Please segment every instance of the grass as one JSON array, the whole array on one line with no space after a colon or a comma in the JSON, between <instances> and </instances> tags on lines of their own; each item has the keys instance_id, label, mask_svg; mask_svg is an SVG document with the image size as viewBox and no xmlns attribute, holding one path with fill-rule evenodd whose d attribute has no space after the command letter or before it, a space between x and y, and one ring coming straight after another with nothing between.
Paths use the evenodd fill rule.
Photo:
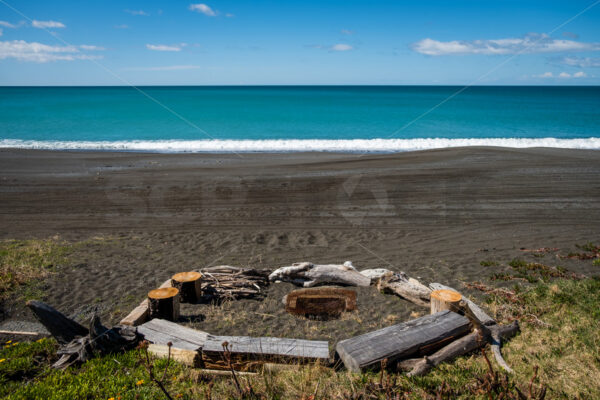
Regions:
<instances>
[{"instance_id":1,"label":"grass","mask_svg":"<svg viewBox=\"0 0 600 400\"><path fill-rule=\"evenodd\" d=\"M55 266L65 262L71 246L55 237L50 239L40 240L6 240L0 241L0 300L6 299L17 288L25 289L22 294L26 297L35 297L39 294L39 290L32 283L38 282L51 274Z\"/></svg>"},{"instance_id":2,"label":"grass","mask_svg":"<svg viewBox=\"0 0 600 400\"><path fill-rule=\"evenodd\" d=\"M539 366L538 377L533 384L534 389L544 384L548 389L547 398L600 398L600 279L569 280L560 278L549 282L541 282L522 290L497 289L483 285L476 286L487 293L490 308L499 320L506 322L516 318L522 320L522 333L503 346L503 355L516 372L490 397L495 399L503 391L515 395L517 387L526 394L535 368ZM317 365L297 366L290 370L266 373L252 377L239 377L244 396L249 397L249 387L257 398L278 399L330 399L405 398L415 399L428 398L489 398L481 382L487 375L488 368L484 359L477 353L440 366L424 377L408 378L403 375L374 373L358 374L326 368ZM110 399L165 398L158 387L151 382L142 360L141 350L95 358L79 367L72 367L64 371L55 371L49 366L55 358L56 343L52 340L45 339L38 342L17 344L7 343L0 350L0 397L4 396L8 399L85 399L89 398ZM166 375L166 388L175 398L192 399L212 398L225 399L242 397L231 378L203 378L194 369L170 362ZM165 360L155 360L155 372L160 375L167 364Z\"/></svg>"}]
</instances>

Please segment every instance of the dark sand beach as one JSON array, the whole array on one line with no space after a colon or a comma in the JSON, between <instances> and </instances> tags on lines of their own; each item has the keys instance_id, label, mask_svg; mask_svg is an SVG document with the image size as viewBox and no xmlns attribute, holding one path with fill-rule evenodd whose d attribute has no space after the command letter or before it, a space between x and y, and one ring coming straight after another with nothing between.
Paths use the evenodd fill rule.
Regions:
<instances>
[{"instance_id":1,"label":"dark sand beach","mask_svg":"<svg viewBox=\"0 0 600 400\"><path fill-rule=\"evenodd\" d=\"M146 294L176 272L216 265L228 265L275 269L295 262L340 263L349 260L359 269L381 267L404 272L427 283L436 281L462 288L461 283L488 279L492 272L502 272L511 258L535 259L521 248L551 247L567 254L578 243L598 241L600 233L600 153L593 151L539 148L532 149L480 148L473 147L378 155L328 154L161 154L0 150L0 237L10 239L58 237L78 243L68 265L58 266L55 274L44 284L45 300L66 313L84 318L96 308L109 322L116 322L133 308ZM418 307L392 296L379 294L374 288L358 289L359 310L338 320L319 324L285 315L280 298L294 287L289 284L273 284L265 301L246 300L218 305L186 306L182 313L197 327L219 334L295 336L336 340L408 318ZM555 252L545 255L543 263L588 275L598 274L598 267L575 260L559 259ZM33 319L21 303L10 301L4 305L5 319ZM482 267L483 260L498 261L499 267Z\"/></svg>"}]
</instances>

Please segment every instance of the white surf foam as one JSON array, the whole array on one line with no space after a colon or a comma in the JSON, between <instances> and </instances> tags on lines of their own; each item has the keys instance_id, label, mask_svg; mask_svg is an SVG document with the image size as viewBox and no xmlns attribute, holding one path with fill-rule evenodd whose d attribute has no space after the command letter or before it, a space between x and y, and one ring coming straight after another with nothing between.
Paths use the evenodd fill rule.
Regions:
<instances>
[{"instance_id":1,"label":"white surf foam","mask_svg":"<svg viewBox=\"0 0 600 400\"><path fill-rule=\"evenodd\" d=\"M114 141L42 141L10 139L0 139L0 148L40 149L51 150L92 150L158 152L176 153L183 152L231 153L254 152L394 152L469 146L495 146L517 148L544 147L580 149L600 149L600 137L574 139L540 138L533 139L517 138L446 139L442 138L402 139L362 139L340 140L315 140L311 139L297 140L200 140Z\"/></svg>"}]
</instances>

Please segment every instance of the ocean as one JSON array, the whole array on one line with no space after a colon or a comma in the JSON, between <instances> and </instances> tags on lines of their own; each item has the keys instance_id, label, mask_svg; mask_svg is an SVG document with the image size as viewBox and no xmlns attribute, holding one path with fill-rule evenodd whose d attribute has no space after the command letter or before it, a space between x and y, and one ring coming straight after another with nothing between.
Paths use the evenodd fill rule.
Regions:
<instances>
[{"instance_id":1,"label":"ocean","mask_svg":"<svg viewBox=\"0 0 600 400\"><path fill-rule=\"evenodd\" d=\"M0 147L7 148L181 152L317 151L388 152L475 145L519 147L552 147L600 149L600 87L530 86L478 86L466 88L455 86L313 86L201 87L0 87Z\"/></svg>"}]
</instances>

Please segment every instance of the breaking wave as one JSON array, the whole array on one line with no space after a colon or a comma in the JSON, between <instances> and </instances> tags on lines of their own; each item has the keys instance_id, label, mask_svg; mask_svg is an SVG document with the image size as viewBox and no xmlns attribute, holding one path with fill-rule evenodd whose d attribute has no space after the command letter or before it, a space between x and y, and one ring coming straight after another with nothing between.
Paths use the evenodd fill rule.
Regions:
<instances>
[{"instance_id":1,"label":"breaking wave","mask_svg":"<svg viewBox=\"0 0 600 400\"><path fill-rule=\"evenodd\" d=\"M0 148L38 149L49 150L91 150L178 153L236 153L259 152L351 152L384 153L470 146L492 146L518 148L545 147L579 149L600 149L600 136L589 138L562 139L554 138L474 138L456 139L434 138L394 139L366 139L332 140L296 139L260 140L169 140L103 141L47 141L8 139L0 139Z\"/></svg>"}]
</instances>

